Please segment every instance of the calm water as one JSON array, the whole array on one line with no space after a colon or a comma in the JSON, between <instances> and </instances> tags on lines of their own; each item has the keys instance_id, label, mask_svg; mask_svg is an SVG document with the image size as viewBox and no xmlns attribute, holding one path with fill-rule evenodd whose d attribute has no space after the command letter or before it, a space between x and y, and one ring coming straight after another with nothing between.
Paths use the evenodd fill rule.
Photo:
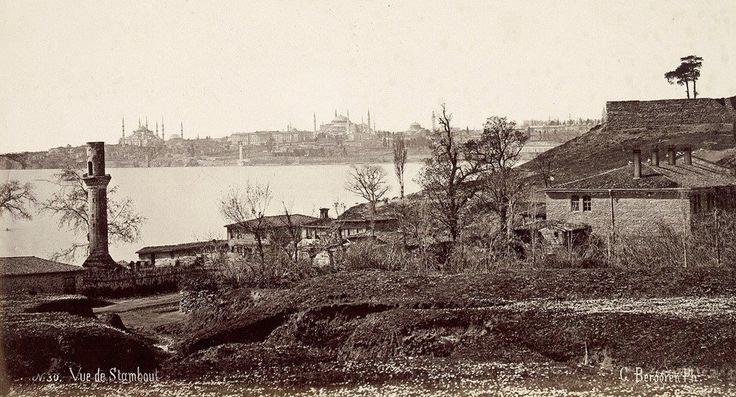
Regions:
<instances>
[{"instance_id":1,"label":"calm water","mask_svg":"<svg viewBox=\"0 0 736 397\"><path fill-rule=\"evenodd\" d=\"M243 185L247 182L269 183L273 194L270 210L271 214L283 213L284 203L293 212L316 216L320 207L331 207L330 214L334 216L333 202L340 201L348 207L362 200L344 190L349 165L302 165L294 166L210 167L178 168L124 168L107 170L112 176L111 185L118 185L117 197L129 197L134 200L137 211L147 218L142 230L142 237L138 242L130 244L118 243L109 247L114 260L131 260L136 258L135 251L147 245L172 244L216 238L225 238L225 220L218 212L218 200L233 186ZM46 215L37 215L31 220L14 221L5 216L0 221L0 256L32 255L47 258L56 252L86 238L58 228L57 219ZM54 170L1 170L2 181L13 179L34 183L39 200L46 200L58 187L46 181L53 179ZM407 164L406 194L420 190L414 179L422 164ZM391 196L398 195L398 188L391 164L381 164L389 174L392 187Z\"/></svg>"}]
</instances>

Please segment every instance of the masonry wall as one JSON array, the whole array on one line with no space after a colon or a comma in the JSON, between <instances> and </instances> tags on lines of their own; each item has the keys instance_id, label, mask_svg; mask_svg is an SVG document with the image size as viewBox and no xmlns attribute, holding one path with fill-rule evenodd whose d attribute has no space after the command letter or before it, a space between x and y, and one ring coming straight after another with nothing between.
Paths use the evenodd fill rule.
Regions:
<instances>
[{"instance_id":1,"label":"masonry wall","mask_svg":"<svg viewBox=\"0 0 736 397\"><path fill-rule=\"evenodd\" d=\"M689 198L680 196L678 192L648 193L626 193L623 197L621 192L613 192L613 207L615 231L617 235L634 235L655 232L658 224L663 224L680 231L685 226L690 231L690 209ZM611 231L611 200L607 192L591 194L591 212L582 212L582 194L575 194L581 198L580 211L570 211L570 200L574 193L548 193L546 201L547 220L561 220L572 223L581 223L591 225L592 233L602 236L607 236Z\"/></svg>"},{"instance_id":2,"label":"masonry wall","mask_svg":"<svg viewBox=\"0 0 736 397\"><path fill-rule=\"evenodd\" d=\"M721 99L701 98L692 100L686 99L643 101L617 101L607 102L606 106L607 128L617 130L671 126L698 126L699 130L726 132L734 132L736 120L736 111L734 107L736 97Z\"/></svg>"},{"instance_id":3,"label":"masonry wall","mask_svg":"<svg viewBox=\"0 0 736 397\"><path fill-rule=\"evenodd\" d=\"M81 290L86 294L96 296L124 296L169 291L175 291L179 289L182 281L186 278L197 277L208 271L204 268L198 267L185 267L165 267L149 269L138 271L115 271L97 270L89 271L85 274Z\"/></svg>"},{"instance_id":4,"label":"masonry wall","mask_svg":"<svg viewBox=\"0 0 736 397\"><path fill-rule=\"evenodd\" d=\"M66 272L62 273L37 274L29 275L5 276L0 277L0 289L2 293L7 295L37 293L52 293L56 294L71 293L76 293L80 291L82 284L82 272Z\"/></svg>"}]
</instances>

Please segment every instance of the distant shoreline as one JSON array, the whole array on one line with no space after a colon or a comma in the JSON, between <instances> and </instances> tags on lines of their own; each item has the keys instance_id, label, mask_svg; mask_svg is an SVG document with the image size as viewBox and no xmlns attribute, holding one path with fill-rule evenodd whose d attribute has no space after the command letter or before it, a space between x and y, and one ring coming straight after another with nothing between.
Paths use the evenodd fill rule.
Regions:
<instances>
[{"instance_id":1,"label":"distant shoreline","mask_svg":"<svg viewBox=\"0 0 736 397\"><path fill-rule=\"evenodd\" d=\"M218 161L207 162L194 165L163 165L141 166L128 165L115 161L107 161L107 169L113 169L136 168L140 169L159 168L212 168L225 167L229 168L238 167L304 166L341 165L363 164L380 163L385 164L392 163L392 159L382 159L355 159L351 161L344 160L338 161L291 162L253 162L242 165L230 162L224 163L218 163ZM31 167L27 168L0 168L7 171L57 170L63 169L59 167ZM410 164L419 164L423 162L426 157L414 157L410 156L406 162ZM77 165L82 168L82 162Z\"/></svg>"}]
</instances>

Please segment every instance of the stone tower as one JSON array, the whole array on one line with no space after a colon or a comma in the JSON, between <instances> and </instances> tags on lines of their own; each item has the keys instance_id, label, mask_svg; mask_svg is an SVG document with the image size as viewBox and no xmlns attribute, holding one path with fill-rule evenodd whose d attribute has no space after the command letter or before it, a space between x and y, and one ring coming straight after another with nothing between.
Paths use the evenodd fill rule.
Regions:
<instances>
[{"instance_id":1,"label":"stone tower","mask_svg":"<svg viewBox=\"0 0 736 397\"><path fill-rule=\"evenodd\" d=\"M99 268L114 268L118 267L109 254L108 247L107 197L107 187L111 179L110 175L105 173L105 161L104 142L87 142L87 171L82 177L88 192L89 222L88 227L89 255L83 264L84 267Z\"/></svg>"}]
</instances>

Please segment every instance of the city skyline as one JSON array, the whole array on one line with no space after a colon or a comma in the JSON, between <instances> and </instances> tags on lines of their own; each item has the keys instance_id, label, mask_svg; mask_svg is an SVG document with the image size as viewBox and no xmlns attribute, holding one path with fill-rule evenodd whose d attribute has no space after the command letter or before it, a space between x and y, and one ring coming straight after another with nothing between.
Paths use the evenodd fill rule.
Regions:
<instances>
[{"instance_id":1,"label":"city skyline","mask_svg":"<svg viewBox=\"0 0 736 397\"><path fill-rule=\"evenodd\" d=\"M736 49L722 38L736 36L736 5L725 2L570 2L565 8L554 2L536 2L532 10L509 2L414 2L386 3L352 2L213 4L177 2L146 3L78 2L6 2L0 2L0 43L8 56L0 64L0 152L33 151L93 140L115 141L120 135L120 117L148 112L155 120L162 115L174 125L183 120L189 137L221 137L240 131L283 129L288 124L300 129L311 130L315 112L318 124L328 122L336 106L341 113L351 109L352 119L370 109L379 130L402 131L413 121L428 126L432 111L445 101L459 127L479 128L486 116L501 115L515 120L577 117L600 118L607 100L683 98L684 88L666 83L662 74L677 65L679 57L695 53L705 59L698 89L703 97L723 97L735 94Z\"/></svg>"}]
</instances>

